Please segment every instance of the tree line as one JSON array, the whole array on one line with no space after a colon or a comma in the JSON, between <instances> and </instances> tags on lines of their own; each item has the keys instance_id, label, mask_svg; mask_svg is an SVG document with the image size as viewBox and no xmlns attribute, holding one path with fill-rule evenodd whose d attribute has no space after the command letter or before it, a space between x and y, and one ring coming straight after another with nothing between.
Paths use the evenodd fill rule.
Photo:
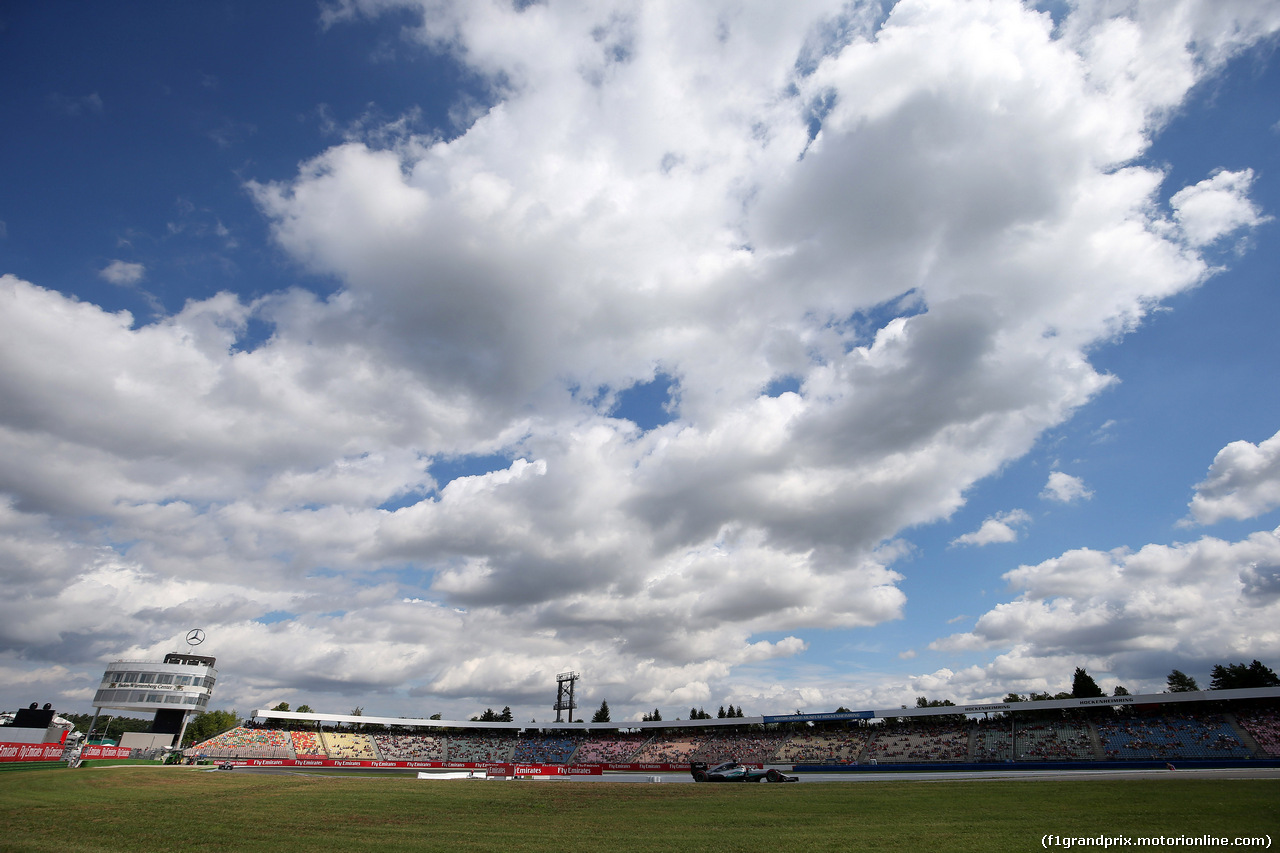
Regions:
<instances>
[{"instance_id":1,"label":"tree line","mask_svg":"<svg viewBox=\"0 0 1280 853\"><path fill-rule=\"evenodd\" d=\"M1212 667L1209 691L1280 686L1280 679L1274 671L1255 659L1249 664L1219 664ZM1073 674L1071 690L1056 693L1032 692L1025 695L1011 692L1002 699L1003 703L1072 699L1102 698L1108 695L1083 667L1077 667ZM1196 692L1201 689L1195 679L1175 668L1167 677L1166 693ZM916 699L916 708L935 707L949 707L955 704L949 700L932 700L922 696ZM931 718L937 723L964 721L964 714L944 715ZM1116 697L1132 695L1123 685L1117 685L1110 696Z\"/></svg>"},{"instance_id":2,"label":"tree line","mask_svg":"<svg viewBox=\"0 0 1280 853\"><path fill-rule=\"evenodd\" d=\"M727 706L720 706L715 717L720 719L733 718L742 718L746 716L741 707L736 708L731 704ZM592 717L592 723L611 723L610 710L606 699ZM701 707L691 707L688 720L698 720L713 719L712 714ZM663 720L660 710L656 708L651 712L642 713L642 722L655 722Z\"/></svg>"},{"instance_id":3,"label":"tree line","mask_svg":"<svg viewBox=\"0 0 1280 853\"><path fill-rule=\"evenodd\" d=\"M1216 664L1211 671L1210 690L1241 689L1263 687L1280 686L1280 679L1274 671L1255 658L1250 664ZM1195 679L1179 670L1175 669L1168 676L1166 693L1193 692L1201 690Z\"/></svg>"},{"instance_id":4,"label":"tree line","mask_svg":"<svg viewBox=\"0 0 1280 853\"><path fill-rule=\"evenodd\" d=\"M1280 686L1280 676L1256 659L1250 663L1216 664L1211 671L1209 691ZM1107 695L1084 668L1077 667L1073 676L1071 691L1054 694L1033 692L1025 696L1014 693L1008 694L1003 701L1011 702L1077 698L1099 698ZM1165 693L1197 692L1201 690L1195 678L1175 668L1167 676ZM1117 684L1111 696L1127 696L1132 694L1124 687Z\"/></svg>"}]
</instances>

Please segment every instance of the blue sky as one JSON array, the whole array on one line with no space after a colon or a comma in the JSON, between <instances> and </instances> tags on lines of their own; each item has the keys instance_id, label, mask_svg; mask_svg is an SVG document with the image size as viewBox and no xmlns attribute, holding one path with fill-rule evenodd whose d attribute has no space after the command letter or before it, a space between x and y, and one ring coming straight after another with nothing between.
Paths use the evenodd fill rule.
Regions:
<instances>
[{"instance_id":1,"label":"blue sky","mask_svg":"<svg viewBox=\"0 0 1280 853\"><path fill-rule=\"evenodd\" d=\"M506 704L528 718L548 718L558 671L580 670L585 706L607 698L617 717L734 704L754 713L895 705L921 695L962 701L1065 688L1080 665L1106 686L1158 691L1173 667L1206 681L1213 663L1280 659L1280 398L1275 389L1280 151L1280 12L1272 2L1072 3L1043 12L1012 0L797 3L774 9L623 3L300 2L17 7L0 12L0 164L0 572L13 595L0 608L0 705L45 701L85 711L105 661L159 655L202 626L223 673L217 703L243 710L284 701L336 712L467 715Z\"/></svg>"}]
</instances>

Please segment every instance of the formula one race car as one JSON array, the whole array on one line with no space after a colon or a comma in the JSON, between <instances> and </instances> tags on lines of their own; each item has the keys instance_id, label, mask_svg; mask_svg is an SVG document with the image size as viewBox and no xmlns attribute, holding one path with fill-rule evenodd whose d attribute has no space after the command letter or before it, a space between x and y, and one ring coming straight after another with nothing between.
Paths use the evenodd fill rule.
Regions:
<instances>
[{"instance_id":1,"label":"formula one race car","mask_svg":"<svg viewBox=\"0 0 1280 853\"><path fill-rule=\"evenodd\" d=\"M700 782L798 782L798 777L784 774L775 769L749 769L736 761L728 761L709 768L705 762L692 762L689 768L695 781Z\"/></svg>"}]
</instances>

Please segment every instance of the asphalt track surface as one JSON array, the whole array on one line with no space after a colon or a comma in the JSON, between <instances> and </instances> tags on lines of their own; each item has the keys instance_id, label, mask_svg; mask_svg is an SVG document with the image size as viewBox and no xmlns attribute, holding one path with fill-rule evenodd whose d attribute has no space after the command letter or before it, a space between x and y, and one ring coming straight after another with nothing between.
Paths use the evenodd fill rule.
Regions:
<instances>
[{"instance_id":1,"label":"asphalt track surface","mask_svg":"<svg viewBox=\"0 0 1280 853\"><path fill-rule=\"evenodd\" d=\"M854 783L1025 781L1076 781L1134 779L1280 779L1280 768L1243 768L1164 770L1151 769L1061 770L925 771L868 771L799 773L799 782L782 784ZM599 776L556 777L547 781L629 783L695 784L688 773L666 773L610 772ZM221 772L281 774L353 778L386 778L390 775L416 779L416 775L409 772L390 774L339 770L322 773L285 767L260 767ZM467 783L489 780L478 779L442 779L438 781ZM733 783L704 783L709 784L737 784Z\"/></svg>"}]
</instances>

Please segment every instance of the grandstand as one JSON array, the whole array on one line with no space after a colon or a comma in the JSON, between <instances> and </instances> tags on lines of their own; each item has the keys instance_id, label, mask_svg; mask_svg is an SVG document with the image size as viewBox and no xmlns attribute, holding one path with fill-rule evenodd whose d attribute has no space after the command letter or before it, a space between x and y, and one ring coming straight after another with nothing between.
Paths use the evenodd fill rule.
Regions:
<instances>
[{"instance_id":1,"label":"grandstand","mask_svg":"<svg viewBox=\"0 0 1280 853\"><path fill-rule=\"evenodd\" d=\"M242 726L230 730L207 740L191 748L187 753L212 758L294 759L296 755L289 732L267 729L248 728Z\"/></svg>"},{"instance_id":2,"label":"grandstand","mask_svg":"<svg viewBox=\"0 0 1280 853\"><path fill-rule=\"evenodd\" d=\"M321 740L325 747L325 751L329 758L336 759L373 760L379 758L369 735L363 734L336 732L321 732Z\"/></svg>"},{"instance_id":3,"label":"grandstand","mask_svg":"<svg viewBox=\"0 0 1280 853\"><path fill-rule=\"evenodd\" d=\"M516 741L513 751L512 760L520 763L568 764L584 739L582 735L575 734L567 735L540 734L528 737L523 737Z\"/></svg>"},{"instance_id":4,"label":"grandstand","mask_svg":"<svg viewBox=\"0 0 1280 853\"><path fill-rule=\"evenodd\" d=\"M856 729L843 731L823 732L803 732L793 735L781 744L771 759L773 763L790 764L852 764L857 763L872 734L864 730Z\"/></svg>"},{"instance_id":5,"label":"grandstand","mask_svg":"<svg viewBox=\"0 0 1280 853\"><path fill-rule=\"evenodd\" d=\"M508 734L480 734L450 735L447 740L447 760L451 762L492 763L511 762L516 739Z\"/></svg>"},{"instance_id":6,"label":"grandstand","mask_svg":"<svg viewBox=\"0 0 1280 853\"><path fill-rule=\"evenodd\" d=\"M1075 761L1096 760L1102 756L1090 725L1079 721L1035 721L1013 725L998 723L974 727L971 760L981 762L1026 761Z\"/></svg>"},{"instance_id":7,"label":"grandstand","mask_svg":"<svg viewBox=\"0 0 1280 853\"><path fill-rule=\"evenodd\" d=\"M1098 731L1104 755L1112 760L1163 760L1186 759L1248 758L1253 755L1221 715L1209 714L1198 717L1179 715L1145 718L1111 719L1098 721Z\"/></svg>"},{"instance_id":8,"label":"grandstand","mask_svg":"<svg viewBox=\"0 0 1280 853\"><path fill-rule=\"evenodd\" d=\"M593 734L581 744L574 758L578 763L587 764L626 763L636 761L634 757L649 740L651 736L643 734L600 733Z\"/></svg>"},{"instance_id":9,"label":"grandstand","mask_svg":"<svg viewBox=\"0 0 1280 853\"><path fill-rule=\"evenodd\" d=\"M383 760L424 761L444 761L446 757L446 741L444 737L420 735L399 735L373 734L373 741Z\"/></svg>"},{"instance_id":10,"label":"grandstand","mask_svg":"<svg viewBox=\"0 0 1280 853\"><path fill-rule=\"evenodd\" d=\"M649 763L688 764L699 743L699 738L673 734L657 736L638 750L633 759L634 762Z\"/></svg>"},{"instance_id":11,"label":"grandstand","mask_svg":"<svg viewBox=\"0 0 1280 853\"><path fill-rule=\"evenodd\" d=\"M749 732L720 732L710 733L699 741L690 758L691 761L702 761L712 764L727 760L735 760L745 763L766 763L789 737L789 732Z\"/></svg>"},{"instance_id":12,"label":"grandstand","mask_svg":"<svg viewBox=\"0 0 1280 853\"><path fill-rule=\"evenodd\" d=\"M329 758L318 732L302 731L291 731L289 733L295 753L298 758Z\"/></svg>"},{"instance_id":13,"label":"grandstand","mask_svg":"<svg viewBox=\"0 0 1280 853\"><path fill-rule=\"evenodd\" d=\"M675 769L694 761L844 767L977 764L982 765L1106 764L1132 762L1247 762L1280 760L1280 687L1194 693L1053 700L768 717L629 722L621 724L551 723L532 726L490 721L444 721L259 711L254 715L315 726L317 731L288 731L241 725L187 751L215 758L459 763L464 764L525 763Z\"/></svg>"},{"instance_id":14,"label":"grandstand","mask_svg":"<svg viewBox=\"0 0 1280 853\"><path fill-rule=\"evenodd\" d=\"M489 763L686 765L692 761L716 762L733 759L752 764L815 765L864 765L1132 761L1265 760L1280 756L1280 716L1273 708L1242 713L1235 720L1217 712L1153 716L1101 716L1096 719L978 720L946 725L900 721L894 724L819 731L779 727L769 730L757 724L693 735L677 731L654 735L613 731L574 733L549 731L460 733L416 735L330 731L314 732L238 727L191 748L187 753L212 758Z\"/></svg>"},{"instance_id":15,"label":"grandstand","mask_svg":"<svg viewBox=\"0 0 1280 853\"><path fill-rule=\"evenodd\" d=\"M865 752L867 759L879 763L960 762L969 761L969 725L951 725L935 727L921 727L920 731L902 727L896 727L877 733L868 745Z\"/></svg>"},{"instance_id":16,"label":"grandstand","mask_svg":"<svg viewBox=\"0 0 1280 853\"><path fill-rule=\"evenodd\" d=\"M1257 751L1265 755L1280 757L1280 714L1273 710L1260 710L1245 714L1237 715L1236 720L1245 737L1253 740Z\"/></svg>"},{"instance_id":17,"label":"grandstand","mask_svg":"<svg viewBox=\"0 0 1280 853\"><path fill-rule=\"evenodd\" d=\"M521 736L497 733L433 735L405 735L295 731L237 727L193 747L189 752L210 758L420 761L487 763L591 764L620 763L683 765L693 761L717 762L732 759L755 764L924 764L1265 759L1280 755L1280 724L1275 711L1255 711L1233 721L1221 714L1106 717L1095 720L1032 721L1015 724L1005 720L943 725L900 724L833 731L755 730L711 732L694 737L682 732L655 736L610 732L582 733L529 732Z\"/></svg>"}]
</instances>

